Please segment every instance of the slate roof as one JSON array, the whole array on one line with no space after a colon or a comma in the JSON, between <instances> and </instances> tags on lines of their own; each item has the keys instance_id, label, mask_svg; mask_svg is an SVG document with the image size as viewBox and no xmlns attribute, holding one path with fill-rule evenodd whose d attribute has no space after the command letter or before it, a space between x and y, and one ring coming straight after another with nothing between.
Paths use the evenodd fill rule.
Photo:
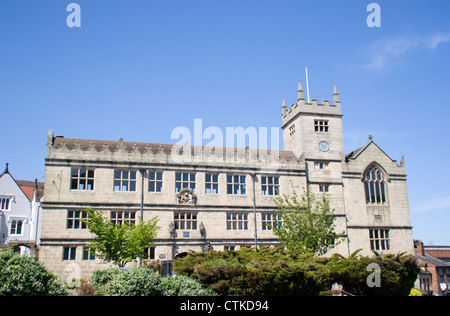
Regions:
<instances>
[{"instance_id":1,"label":"slate roof","mask_svg":"<svg viewBox=\"0 0 450 316\"><path fill-rule=\"evenodd\" d=\"M435 257L428 254L425 254L424 256L417 254L416 253L416 258L427 263L428 264L438 267L450 267L450 264L443 261Z\"/></svg>"},{"instance_id":2,"label":"slate roof","mask_svg":"<svg viewBox=\"0 0 450 316\"><path fill-rule=\"evenodd\" d=\"M175 145L173 144L152 143L134 142L129 142L121 140L117 141L81 139L69 138L65 138L60 136L54 137L53 147L57 149L65 146L69 149L74 149L78 144L82 150L88 150L92 145L98 151L102 151L105 147L112 151L116 151L122 146L124 146L126 151L130 152L137 149L140 153L144 153L150 150L154 153L161 151L169 155ZM276 150L261 150L261 153L270 155L273 154L278 155L287 161L292 160L301 161L292 151ZM201 149L205 152L216 149L214 147L198 146L191 146L191 153ZM225 153L229 151L243 151L246 149L229 148L223 147L221 152ZM253 154L259 154L260 150L258 149L249 149L249 152ZM182 153L182 147L179 152Z\"/></svg>"}]
</instances>

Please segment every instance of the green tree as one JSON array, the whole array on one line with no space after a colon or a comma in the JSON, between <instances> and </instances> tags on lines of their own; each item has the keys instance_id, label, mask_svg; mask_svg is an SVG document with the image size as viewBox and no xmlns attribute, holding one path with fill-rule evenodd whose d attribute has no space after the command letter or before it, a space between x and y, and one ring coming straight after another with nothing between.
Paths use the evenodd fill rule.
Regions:
<instances>
[{"instance_id":1,"label":"green tree","mask_svg":"<svg viewBox=\"0 0 450 316\"><path fill-rule=\"evenodd\" d=\"M284 195L275 199L277 205L282 217L282 224L277 223L271 226L275 235L278 236L286 248L293 252L304 254L324 255L327 251L333 248L341 242L345 232L339 233L335 232L335 221L334 210L330 209L329 202L325 195L318 202L308 188L303 196L299 198L295 190L292 196Z\"/></svg>"},{"instance_id":2,"label":"green tree","mask_svg":"<svg viewBox=\"0 0 450 316\"><path fill-rule=\"evenodd\" d=\"M126 222L120 225L114 224L103 216L103 211L95 211L92 209L87 209L88 219L84 220L90 232L96 235L96 239L88 244L95 253L95 255L106 261L116 263L119 267L123 267L135 257L145 258L147 255L146 250L152 244L160 227L157 227L158 217L155 217L145 223L140 217L138 224Z\"/></svg>"}]
</instances>

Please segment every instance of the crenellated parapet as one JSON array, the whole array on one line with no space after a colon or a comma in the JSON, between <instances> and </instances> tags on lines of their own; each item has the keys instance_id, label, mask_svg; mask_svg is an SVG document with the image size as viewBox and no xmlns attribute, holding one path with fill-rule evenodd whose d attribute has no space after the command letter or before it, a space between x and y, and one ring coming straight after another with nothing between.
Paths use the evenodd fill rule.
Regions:
<instances>
[{"instance_id":1,"label":"crenellated parapet","mask_svg":"<svg viewBox=\"0 0 450 316\"><path fill-rule=\"evenodd\" d=\"M333 104L328 100L324 100L319 104L317 99L311 99L311 102L306 102L304 97L303 90L300 80L299 82L298 91L298 97L297 101L288 108L286 105L286 102L283 96L282 113L282 127L289 123L292 119L296 118L300 113L304 114L325 115L334 115L340 117L342 116L341 111L341 104L339 98L339 94L336 85L334 85L333 98Z\"/></svg>"}]
</instances>

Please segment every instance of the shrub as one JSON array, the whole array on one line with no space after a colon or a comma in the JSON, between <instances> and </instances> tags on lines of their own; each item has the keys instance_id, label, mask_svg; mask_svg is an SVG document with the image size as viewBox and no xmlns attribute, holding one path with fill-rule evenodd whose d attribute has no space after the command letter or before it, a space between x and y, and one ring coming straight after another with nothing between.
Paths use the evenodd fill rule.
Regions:
<instances>
[{"instance_id":1,"label":"shrub","mask_svg":"<svg viewBox=\"0 0 450 316\"><path fill-rule=\"evenodd\" d=\"M36 259L23 256L10 250L5 251L0 251L0 296L64 296L68 294L62 283L58 281L57 277L50 272L39 262Z\"/></svg>"},{"instance_id":2,"label":"shrub","mask_svg":"<svg viewBox=\"0 0 450 316\"><path fill-rule=\"evenodd\" d=\"M346 291L356 295L373 296L373 295L396 296L408 296L412 287L413 287L418 273L420 269L416 262L414 257L403 254L399 254L395 255L389 254L382 256L375 252L375 256L371 257L356 256L355 254L347 258L338 255L334 255L328 265L330 270L330 275L333 280L339 283L343 283ZM367 287L367 277L371 272L366 270L368 266L373 263L377 264L380 268L380 272L381 282L380 287Z\"/></svg>"},{"instance_id":3,"label":"shrub","mask_svg":"<svg viewBox=\"0 0 450 316\"><path fill-rule=\"evenodd\" d=\"M198 253L191 252L187 257L175 260L175 271L180 274L184 274L197 280L221 295L258 296L282 295L313 296L327 294L334 282L343 283L345 291L357 295L390 295L407 296L414 284L419 268L413 256L407 256L403 254L368 257L359 256L355 253L347 259L339 255L335 255L330 258L320 258L309 255L300 255L293 253L288 253L282 248L263 248L257 249L241 249L237 251L233 251ZM370 288L367 284L367 278L373 272L366 269L372 262L380 266L381 272L381 288Z\"/></svg>"},{"instance_id":4,"label":"shrub","mask_svg":"<svg viewBox=\"0 0 450 316\"><path fill-rule=\"evenodd\" d=\"M187 257L175 260L175 269L177 273L185 274L196 279L221 295L252 296L297 295L318 295L324 283L327 279L323 265L317 264L324 260L310 255L290 255L281 248L266 248L256 250L244 248L237 251L211 251L207 253L190 253Z\"/></svg>"},{"instance_id":5,"label":"shrub","mask_svg":"<svg viewBox=\"0 0 450 316\"><path fill-rule=\"evenodd\" d=\"M90 281L98 295L113 296L156 296L161 295L160 285L161 281L157 274L146 268L136 268L124 270L115 269L111 269L96 271L91 278Z\"/></svg>"},{"instance_id":6,"label":"shrub","mask_svg":"<svg viewBox=\"0 0 450 316\"><path fill-rule=\"evenodd\" d=\"M111 268L109 269L99 270L95 270L89 280L89 283L94 287L96 294L100 295L104 295L105 287L108 283L110 281L117 275L122 271L116 268Z\"/></svg>"},{"instance_id":7,"label":"shrub","mask_svg":"<svg viewBox=\"0 0 450 316\"><path fill-rule=\"evenodd\" d=\"M76 290L76 294L79 296L96 296L95 290L93 286L93 285L90 284L86 282L84 278L83 277L80 281L80 285Z\"/></svg>"},{"instance_id":8,"label":"shrub","mask_svg":"<svg viewBox=\"0 0 450 316\"><path fill-rule=\"evenodd\" d=\"M162 295L167 296L217 296L217 293L210 289L203 287L201 283L196 280L183 275L178 275L173 277L166 277L161 279L161 289Z\"/></svg>"},{"instance_id":9,"label":"shrub","mask_svg":"<svg viewBox=\"0 0 450 316\"><path fill-rule=\"evenodd\" d=\"M412 288L410 293L409 296L427 296L427 292L422 290L420 290L416 288Z\"/></svg>"},{"instance_id":10,"label":"shrub","mask_svg":"<svg viewBox=\"0 0 450 316\"><path fill-rule=\"evenodd\" d=\"M213 296L218 295L213 291L203 287L201 283L193 279L183 275L172 277L160 278L155 272L148 268L121 269L113 268L112 269L100 270L94 271L89 283L94 287L96 295L111 296Z\"/></svg>"}]
</instances>

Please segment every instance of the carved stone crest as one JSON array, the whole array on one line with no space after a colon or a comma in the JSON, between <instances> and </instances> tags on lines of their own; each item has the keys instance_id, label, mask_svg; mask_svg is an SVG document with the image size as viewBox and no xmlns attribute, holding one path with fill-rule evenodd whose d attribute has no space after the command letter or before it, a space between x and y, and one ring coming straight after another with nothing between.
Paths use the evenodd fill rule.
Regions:
<instances>
[{"instance_id":1,"label":"carved stone crest","mask_svg":"<svg viewBox=\"0 0 450 316\"><path fill-rule=\"evenodd\" d=\"M196 196L191 189L185 188L186 189L182 189L177 195L179 205L180 204L195 205L197 201L197 197Z\"/></svg>"}]
</instances>

